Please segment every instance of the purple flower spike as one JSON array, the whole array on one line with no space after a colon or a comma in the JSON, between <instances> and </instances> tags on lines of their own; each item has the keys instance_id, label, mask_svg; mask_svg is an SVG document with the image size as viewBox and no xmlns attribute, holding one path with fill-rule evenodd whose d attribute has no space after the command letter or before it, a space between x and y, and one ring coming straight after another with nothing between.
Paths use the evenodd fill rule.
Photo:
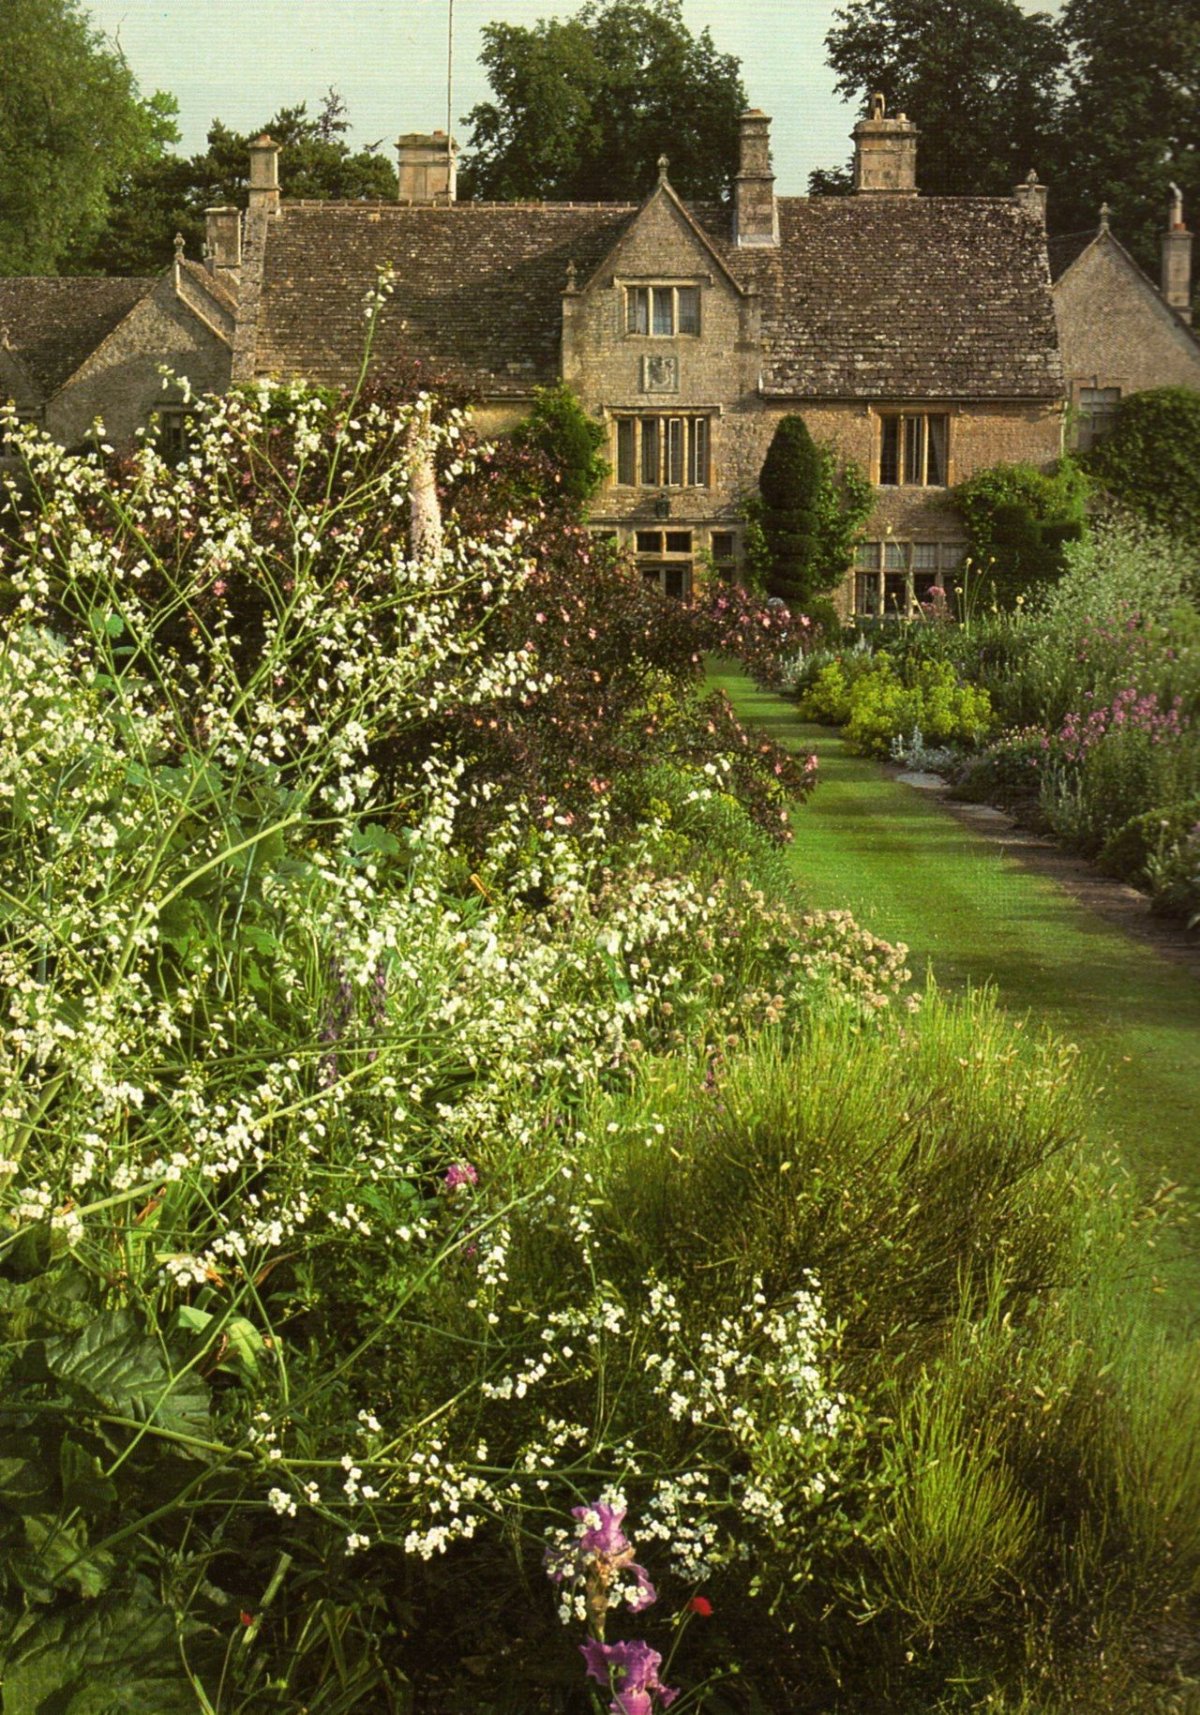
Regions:
<instances>
[{"instance_id":1,"label":"purple flower spike","mask_svg":"<svg viewBox=\"0 0 1200 1715\"><path fill-rule=\"evenodd\" d=\"M453 1163L446 1171L443 1181L448 1190L456 1190L478 1184L478 1169L469 1161Z\"/></svg>"},{"instance_id":2,"label":"purple flower spike","mask_svg":"<svg viewBox=\"0 0 1200 1715\"><path fill-rule=\"evenodd\" d=\"M676 1689L663 1685L657 1676L662 1660L660 1653L641 1640L606 1644L591 1640L581 1646L588 1674L602 1686L614 1688L614 1699L609 1706L610 1715L653 1715L653 1698L656 1694L661 1708L667 1708L679 1694Z\"/></svg>"}]
</instances>

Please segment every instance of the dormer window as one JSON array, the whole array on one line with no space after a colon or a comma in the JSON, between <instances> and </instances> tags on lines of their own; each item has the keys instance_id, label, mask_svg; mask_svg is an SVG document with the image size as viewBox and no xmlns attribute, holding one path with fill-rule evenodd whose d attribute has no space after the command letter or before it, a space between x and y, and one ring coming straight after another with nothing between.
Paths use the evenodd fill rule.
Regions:
<instances>
[{"instance_id":1,"label":"dormer window","mask_svg":"<svg viewBox=\"0 0 1200 1715\"><path fill-rule=\"evenodd\" d=\"M700 332L700 288L695 285L671 285L670 284L627 286L625 290L626 317L625 324L627 334L673 337L677 335L698 336Z\"/></svg>"}]
</instances>

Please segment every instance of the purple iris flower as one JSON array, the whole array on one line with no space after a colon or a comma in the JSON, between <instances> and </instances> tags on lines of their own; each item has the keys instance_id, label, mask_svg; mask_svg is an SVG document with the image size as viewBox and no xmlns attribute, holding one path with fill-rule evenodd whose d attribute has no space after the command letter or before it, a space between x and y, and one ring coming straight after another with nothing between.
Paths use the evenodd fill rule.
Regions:
<instances>
[{"instance_id":1,"label":"purple iris flower","mask_svg":"<svg viewBox=\"0 0 1200 1715\"><path fill-rule=\"evenodd\" d=\"M591 1505L573 1508L571 1513L579 1522L576 1543L566 1552L550 1552L546 1559L548 1576L557 1583L569 1578L586 1581L591 1573L603 1591L607 1592L616 1575L625 1572L632 1576L637 1590L626 1599L632 1612L640 1612L657 1601L657 1593L645 1569L633 1560L634 1547L621 1528L627 1509L599 1501Z\"/></svg>"},{"instance_id":2,"label":"purple iris flower","mask_svg":"<svg viewBox=\"0 0 1200 1715\"><path fill-rule=\"evenodd\" d=\"M662 1708L669 1706L678 1695L678 1691L663 1684L657 1675L662 1663L661 1654L641 1640L604 1644L593 1639L581 1645L588 1674L600 1684L614 1689L614 1699L609 1706L610 1715L653 1715L655 1694Z\"/></svg>"}]
</instances>

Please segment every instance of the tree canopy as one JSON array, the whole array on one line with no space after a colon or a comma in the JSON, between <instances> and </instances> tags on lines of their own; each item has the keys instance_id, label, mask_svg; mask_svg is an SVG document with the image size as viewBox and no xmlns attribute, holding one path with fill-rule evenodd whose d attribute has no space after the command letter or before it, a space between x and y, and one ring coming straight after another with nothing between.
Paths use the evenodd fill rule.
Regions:
<instances>
[{"instance_id":1,"label":"tree canopy","mask_svg":"<svg viewBox=\"0 0 1200 1715\"><path fill-rule=\"evenodd\" d=\"M460 195L483 199L640 200L654 184L657 157L668 155L673 183L684 195L720 199L728 194L737 165L739 116L747 104L737 58L718 52L707 29L694 37L683 23L681 0L589 0L573 18L541 20L529 27L496 22L485 27L482 57L494 98L475 106L465 119L472 130L460 174Z\"/></svg>"},{"instance_id":2,"label":"tree canopy","mask_svg":"<svg viewBox=\"0 0 1200 1715\"><path fill-rule=\"evenodd\" d=\"M929 195L1007 195L1028 170L1045 162L1057 122L1057 81L1066 53L1049 16L1025 13L1015 0L852 0L835 14L836 22L826 38L829 63L837 75L836 88L845 98L859 98L865 113L872 92L883 92L890 112L905 111L919 126L918 185ZM838 188L824 173L815 189Z\"/></svg>"},{"instance_id":3,"label":"tree canopy","mask_svg":"<svg viewBox=\"0 0 1200 1715\"><path fill-rule=\"evenodd\" d=\"M73 248L87 244L104 224L110 197L124 182L163 158L168 145L177 140L174 98L160 93L144 100L122 53L91 25L78 0L5 0L0 9L0 259L0 275L55 273Z\"/></svg>"},{"instance_id":4,"label":"tree canopy","mask_svg":"<svg viewBox=\"0 0 1200 1715\"><path fill-rule=\"evenodd\" d=\"M1016 0L847 0L825 40L839 92L867 107L872 91L882 90L892 111L904 109L919 126L918 185L928 195L1005 195L1033 167L1050 189L1048 219L1054 232L1078 231L1097 225L1101 202L1111 205L1113 229L1152 277L1157 277L1159 241L1171 182L1182 187L1187 209L1200 212L1200 13L1194 0L1066 0L1058 17L1024 11ZM839 167L810 174L812 194L850 189L850 173Z\"/></svg>"},{"instance_id":5,"label":"tree canopy","mask_svg":"<svg viewBox=\"0 0 1200 1715\"><path fill-rule=\"evenodd\" d=\"M1050 176L1052 224L1060 231L1081 230L1096 223L1100 202L1109 202L1114 231L1155 279L1158 273L1158 251L1171 182L1180 185L1192 226L1200 215L1200 12L1194 0L1140 0L1136 7L1123 0L1066 0L1059 25L1070 57L1069 86L1062 114L1062 148Z\"/></svg>"},{"instance_id":6,"label":"tree canopy","mask_svg":"<svg viewBox=\"0 0 1200 1715\"><path fill-rule=\"evenodd\" d=\"M165 154L122 180L111 195L108 221L87 244L74 247L68 265L73 272L146 273L165 266L170 259L175 231L183 233L189 253L198 257L204 234L204 209L221 204L246 205L251 138L265 130L281 147L279 167L283 194L298 198L395 198L396 168L377 143L353 152L344 138L348 127L345 105L336 90L328 90L317 113L310 116L306 102L281 109L263 125L243 135L215 119L207 134L207 148L188 159Z\"/></svg>"}]
</instances>

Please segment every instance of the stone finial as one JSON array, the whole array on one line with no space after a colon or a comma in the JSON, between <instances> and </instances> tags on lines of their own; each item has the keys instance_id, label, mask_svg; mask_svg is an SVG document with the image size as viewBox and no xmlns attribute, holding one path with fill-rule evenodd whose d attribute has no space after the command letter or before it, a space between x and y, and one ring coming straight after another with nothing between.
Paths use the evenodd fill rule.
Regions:
<instances>
[{"instance_id":1,"label":"stone finial","mask_svg":"<svg viewBox=\"0 0 1200 1715\"><path fill-rule=\"evenodd\" d=\"M1110 205L1105 201L1101 203L1100 212L1100 221L1099 230L1101 234L1110 232L1110 216L1111 212Z\"/></svg>"},{"instance_id":2,"label":"stone finial","mask_svg":"<svg viewBox=\"0 0 1200 1715\"><path fill-rule=\"evenodd\" d=\"M1048 188L1040 183L1036 170L1031 169L1025 179L1013 189L1014 200L1025 212L1045 225L1048 194Z\"/></svg>"},{"instance_id":3,"label":"stone finial","mask_svg":"<svg viewBox=\"0 0 1200 1715\"><path fill-rule=\"evenodd\" d=\"M577 280L577 268L574 260L570 259L567 264L565 289L568 294L574 294L578 291Z\"/></svg>"},{"instance_id":4,"label":"stone finial","mask_svg":"<svg viewBox=\"0 0 1200 1715\"><path fill-rule=\"evenodd\" d=\"M658 182L662 184L667 182L669 159L665 153L659 156L657 161L658 175Z\"/></svg>"},{"instance_id":5,"label":"stone finial","mask_svg":"<svg viewBox=\"0 0 1200 1715\"><path fill-rule=\"evenodd\" d=\"M185 240L181 232L177 231L174 237L174 250L175 260L178 262L183 259L185 247Z\"/></svg>"}]
</instances>

